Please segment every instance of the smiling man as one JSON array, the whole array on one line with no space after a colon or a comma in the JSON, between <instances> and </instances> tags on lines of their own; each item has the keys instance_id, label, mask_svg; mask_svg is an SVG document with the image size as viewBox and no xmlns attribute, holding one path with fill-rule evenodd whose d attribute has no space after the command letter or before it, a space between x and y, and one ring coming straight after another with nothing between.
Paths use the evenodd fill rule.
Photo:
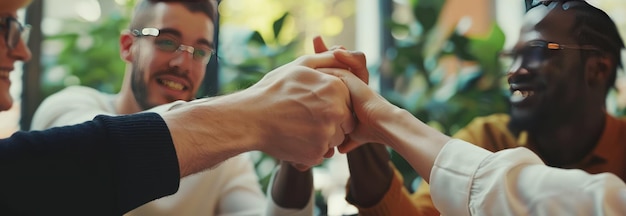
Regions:
<instances>
[{"instance_id":1,"label":"smiling man","mask_svg":"<svg viewBox=\"0 0 626 216\"><path fill-rule=\"evenodd\" d=\"M553 167L581 169L592 174L606 172L612 173L626 181L626 119L619 119L609 115L605 108L607 93L614 86L617 70L621 65L621 50L624 44L614 23L606 13L582 0L529 1L535 4L525 15L519 39L512 50L503 52L501 56L508 64L507 76L510 90L510 113L476 118L465 127L455 134L454 137L476 144L490 151L497 151L522 146L527 147L539 156L548 165ZM368 187L371 191L375 187L388 187L387 191L376 204L360 208L361 215L394 215L412 211L416 215L440 215L431 200L429 186L424 180L415 193L410 194L403 187L401 176L397 173L391 176L392 180L390 184L372 184ZM371 170L383 165L379 161L377 166L369 166ZM384 173L370 170L370 174Z\"/></svg>"},{"instance_id":2,"label":"smiling man","mask_svg":"<svg viewBox=\"0 0 626 216\"><path fill-rule=\"evenodd\" d=\"M103 93L91 88L79 86L69 87L49 97L40 105L33 119L32 129L37 130L85 122L100 114L111 115L131 114L146 111L161 113L179 104L193 100L205 76L207 64L214 54L215 6L211 0L185 1L141 0L135 7L129 28L120 35L120 56L127 64L121 91L114 95ZM245 153L231 158L213 169L181 179L179 191L173 195L162 198L146 204L128 213L128 215L214 215L218 214L241 215L260 215L266 213L272 215L312 215L313 202L311 195L312 186L304 187L299 184L311 185L306 180L310 174L296 171L292 166L283 167L287 175L277 175L274 188L286 187L283 191L302 191L290 200L276 201L272 198L267 199L262 192L252 162ZM291 200L305 200L294 204Z\"/></svg>"},{"instance_id":3,"label":"smiling man","mask_svg":"<svg viewBox=\"0 0 626 216\"><path fill-rule=\"evenodd\" d=\"M507 73L510 93L510 114L499 114L476 118L453 137L477 144L490 151L495 151L522 146L527 147L539 156L548 166L580 169L592 174L610 172L626 181L626 119L619 119L609 115L605 108L607 93L614 86L617 70L621 65L621 50L624 44L614 23L606 13L582 0L539 1L525 16L518 41L512 50L503 52L501 56L509 63ZM423 183L414 195L416 200L425 200L431 205L428 185Z\"/></svg>"}]
</instances>

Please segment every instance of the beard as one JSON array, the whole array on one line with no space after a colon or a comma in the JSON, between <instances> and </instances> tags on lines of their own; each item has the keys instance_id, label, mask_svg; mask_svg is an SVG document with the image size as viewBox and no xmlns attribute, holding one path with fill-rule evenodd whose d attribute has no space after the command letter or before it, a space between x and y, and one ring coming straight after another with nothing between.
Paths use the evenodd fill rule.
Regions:
<instances>
[{"instance_id":1,"label":"beard","mask_svg":"<svg viewBox=\"0 0 626 216\"><path fill-rule=\"evenodd\" d=\"M513 110L510 115L511 119L508 126L512 131L516 134L522 131L527 131L537 129L537 126L540 125L545 118L541 118L546 115L540 110L534 110L534 112L527 113L521 114L517 114Z\"/></svg>"},{"instance_id":2,"label":"beard","mask_svg":"<svg viewBox=\"0 0 626 216\"><path fill-rule=\"evenodd\" d=\"M131 89L133 93L136 102L142 110L146 110L156 106L156 105L152 104L148 101L149 95L147 81L142 79L143 71L139 69L135 63L132 68L131 83Z\"/></svg>"},{"instance_id":3,"label":"beard","mask_svg":"<svg viewBox=\"0 0 626 216\"><path fill-rule=\"evenodd\" d=\"M146 110L166 103L173 102L179 100L189 101L194 99L192 94L189 98L177 98L172 96L166 95L159 95L165 99L165 102L160 102L150 101L150 96L156 97L152 94L159 94L154 92L150 92L149 85L149 78L144 78L146 71L141 69L137 63L133 63L132 69L131 80L131 89L133 93L135 100L141 110ZM154 72L151 76L157 77L160 75L168 74L173 75L185 79L189 78L177 68L173 67L169 67L164 70Z\"/></svg>"},{"instance_id":4,"label":"beard","mask_svg":"<svg viewBox=\"0 0 626 216\"><path fill-rule=\"evenodd\" d=\"M565 125L575 124L577 119L584 114L584 99L578 98L579 102L566 101L559 99L544 100L541 105L530 110L516 110L512 108L510 114L511 119L508 126L513 132L518 133L522 131L527 131L530 133L535 133L539 132L544 133L550 133L556 129L560 128ZM557 95L564 95L560 91Z\"/></svg>"}]
</instances>

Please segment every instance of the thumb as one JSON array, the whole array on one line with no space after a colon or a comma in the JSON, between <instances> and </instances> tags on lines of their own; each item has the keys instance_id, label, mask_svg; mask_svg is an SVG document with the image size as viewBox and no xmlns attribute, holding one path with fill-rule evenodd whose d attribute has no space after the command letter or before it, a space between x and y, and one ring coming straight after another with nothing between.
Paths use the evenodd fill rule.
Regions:
<instances>
[{"instance_id":1,"label":"thumb","mask_svg":"<svg viewBox=\"0 0 626 216\"><path fill-rule=\"evenodd\" d=\"M355 149L361 145L361 144L350 138L351 134L350 136L349 134L341 145L337 146L338 151L341 153L347 153Z\"/></svg>"},{"instance_id":2,"label":"thumb","mask_svg":"<svg viewBox=\"0 0 626 216\"><path fill-rule=\"evenodd\" d=\"M325 44L321 36L317 36L313 38L313 44L315 53L320 53L328 51L328 49Z\"/></svg>"}]
</instances>

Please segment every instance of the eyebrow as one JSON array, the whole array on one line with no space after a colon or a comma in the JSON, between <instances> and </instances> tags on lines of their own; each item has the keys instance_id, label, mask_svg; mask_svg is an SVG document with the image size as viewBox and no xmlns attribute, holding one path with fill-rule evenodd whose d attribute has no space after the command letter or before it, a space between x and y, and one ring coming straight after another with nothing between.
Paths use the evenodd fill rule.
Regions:
<instances>
[{"instance_id":1,"label":"eyebrow","mask_svg":"<svg viewBox=\"0 0 626 216\"><path fill-rule=\"evenodd\" d=\"M164 29L159 29L159 34L170 34L175 36L181 38L182 36L181 32L175 29L171 28L162 28ZM196 44L200 44L205 45L209 47L213 48L213 42L208 40L204 38L199 38L201 39L196 40Z\"/></svg>"}]
</instances>

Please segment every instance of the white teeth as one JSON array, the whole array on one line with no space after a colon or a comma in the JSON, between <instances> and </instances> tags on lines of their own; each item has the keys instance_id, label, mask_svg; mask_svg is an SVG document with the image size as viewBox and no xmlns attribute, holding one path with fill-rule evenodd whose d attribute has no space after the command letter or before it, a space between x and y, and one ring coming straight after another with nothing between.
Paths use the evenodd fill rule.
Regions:
<instances>
[{"instance_id":1,"label":"white teeth","mask_svg":"<svg viewBox=\"0 0 626 216\"><path fill-rule=\"evenodd\" d=\"M511 101L513 102L517 102L521 101L530 96L532 96L534 95L534 91L527 91L515 90L512 94L510 98Z\"/></svg>"},{"instance_id":2,"label":"white teeth","mask_svg":"<svg viewBox=\"0 0 626 216\"><path fill-rule=\"evenodd\" d=\"M179 91L184 89L184 85L173 81L167 80L161 80L161 83L165 86L169 88L174 90L178 90Z\"/></svg>"}]
</instances>

